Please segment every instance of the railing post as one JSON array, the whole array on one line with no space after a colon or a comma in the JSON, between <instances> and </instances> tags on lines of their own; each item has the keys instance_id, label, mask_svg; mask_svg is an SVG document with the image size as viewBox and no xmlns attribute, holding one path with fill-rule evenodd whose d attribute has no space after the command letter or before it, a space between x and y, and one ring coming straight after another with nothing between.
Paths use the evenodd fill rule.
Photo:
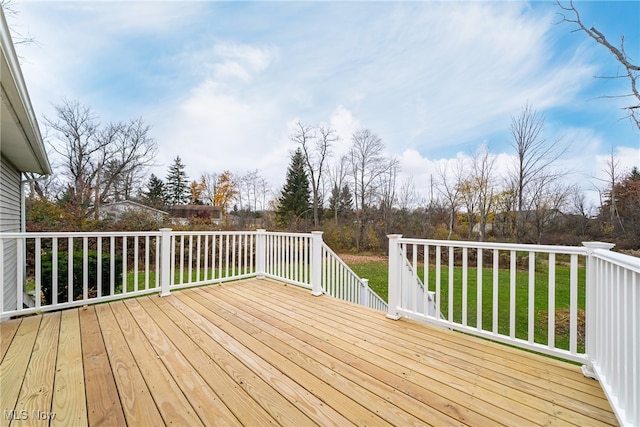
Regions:
<instances>
[{"instance_id":1,"label":"railing post","mask_svg":"<svg viewBox=\"0 0 640 427\"><path fill-rule=\"evenodd\" d=\"M388 312L386 317L397 321L400 317L397 310L399 301L400 281L399 254L399 239L403 236L400 234L387 235L389 242L389 250L388 285Z\"/></svg>"},{"instance_id":2,"label":"railing post","mask_svg":"<svg viewBox=\"0 0 640 427\"><path fill-rule=\"evenodd\" d=\"M368 307L369 305L369 280L367 279L361 279L360 300L359 298L360 305L362 305Z\"/></svg>"},{"instance_id":3,"label":"railing post","mask_svg":"<svg viewBox=\"0 0 640 427\"><path fill-rule=\"evenodd\" d=\"M160 260L160 296L162 297L170 295L171 271L171 228L162 228L159 230L161 233L161 242L160 249L161 253Z\"/></svg>"},{"instance_id":4,"label":"railing post","mask_svg":"<svg viewBox=\"0 0 640 427\"><path fill-rule=\"evenodd\" d=\"M266 255L266 229L256 229L256 274L258 279L264 279L265 275Z\"/></svg>"},{"instance_id":5,"label":"railing post","mask_svg":"<svg viewBox=\"0 0 640 427\"><path fill-rule=\"evenodd\" d=\"M311 277L310 277L312 289L312 295L319 296L323 294L322 285L322 247L323 241L322 237L323 233L322 231L312 231L312 242L311 265Z\"/></svg>"},{"instance_id":6,"label":"railing post","mask_svg":"<svg viewBox=\"0 0 640 427\"><path fill-rule=\"evenodd\" d=\"M598 242L583 242L583 246L587 248L586 269L586 280L585 305L586 309L585 320L585 350L587 363L581 367L584 376L596 379L598 378L593 368L592 361L597 360L599 355L598 340L596 333L596 329L600 321L597 317L597 311L596 306L597 302L597 289L599 285L597 282L597 268L593 252L596 249L603 249L608 250L612 249L615 245L610 243Z\"/></svg>"}]
</instances>

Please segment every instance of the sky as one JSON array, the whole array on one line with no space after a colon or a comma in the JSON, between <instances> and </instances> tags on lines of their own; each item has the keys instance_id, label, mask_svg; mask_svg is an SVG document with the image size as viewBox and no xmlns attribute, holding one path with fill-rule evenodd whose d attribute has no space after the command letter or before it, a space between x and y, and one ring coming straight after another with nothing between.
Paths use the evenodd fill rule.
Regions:
<instances>
[{"instance_id":1,"label":"sky","mask_svg":"<svg viewBox=\"0 0 640 427\"><path fill-rule=\"evenodd\" d=\"M612 54L567 23L560 23L557 4L547 1L455 1L451 2L311 1L195 1L97 1L15 1L19 15L8 20L11 27L36 39L37 43L19 46L23 72L41 128L63 99L74 100L92 108L102 123L143 117L160 149L152 172L163 179L174 158L180 155L190 179L227 170L239 175L257 169L276 191L283 186L292 151L297 147L290 139L295 122L334 127L340 139L333 148L333 162L349 150L352 133L365 128L380 136L389 156L400 159L401 180L411 179L419 193L424 194L438 164L471 155L484 143L498 158L498 169L506 172L513 155L509 133L510 122L528 104L545 118L543 137L569 147L558 166L568 172L567 180L577 183L593 197L611 153L619 157L622 169L640 165L640 132L624 115L629 99L605 96L630 93L628 81L621 79L597 79L593 76L611 76L621 71ZM586 27L595 26L617 45L624 34L625 50L635 63L640 62L640 1L575 1Z\"/></svg>"}]
</instances>

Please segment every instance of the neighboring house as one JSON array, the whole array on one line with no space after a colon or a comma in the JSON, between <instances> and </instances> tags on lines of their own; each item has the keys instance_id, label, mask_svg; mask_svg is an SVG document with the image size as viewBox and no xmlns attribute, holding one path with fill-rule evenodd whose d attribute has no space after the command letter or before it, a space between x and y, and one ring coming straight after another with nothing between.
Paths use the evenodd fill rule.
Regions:
<instances>
[{"instance_id":1,"label":"neighboring house","mask_svg":"<svg viewBox=\"0 0 640 427\"><path fill-rule=\"evenodd\" d=\"M51 169L37 122L27 90L4 14L0 7L0 46L1 50L0 69L0 232L17 232L24 231L24 204L23 187L25 180L23 173L28 172L44 175L51 174ZM17 256L15 240L0 247L3 258L0 277L2 292L0 302L5 308L15 307L16 299Z\"/></svg>"},{"instance_id":2,"label":"neighboring house","mask_svg":"<svg viewBox=\"0 0 640 427\"><path fill-rule=\"evenodd\" d=\"M130 200L125 200L117 202L101 205L99 209L99 218L102 219L111 218L118 221L124 213L131 212L145 215L161 223L168 214L167 212L150 207Z\"/></svg>"},{"instance_id":3,"label":"neighboring house","mask_svg":"<svg viewBox=\"0 0 640 427\"><path fill-rule=\"evenodd\" d=\"M208 219L218 225L222 216L222 211L219 206L199 205L179 205L171 207L170 212L173 223L185 225L190 218L197 218Z\"/></svg>"}]
</instances>

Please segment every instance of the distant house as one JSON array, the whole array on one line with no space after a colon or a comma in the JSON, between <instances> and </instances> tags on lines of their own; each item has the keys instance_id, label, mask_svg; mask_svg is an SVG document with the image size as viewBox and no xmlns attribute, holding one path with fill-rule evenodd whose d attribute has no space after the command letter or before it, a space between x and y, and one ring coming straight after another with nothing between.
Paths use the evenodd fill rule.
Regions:
<instances>
[{"instance_id":1,"label":"distant house","mask_svg":"<svg viewBox=\"0 0 640 427\"><path fill-rule=\"evenodd\" d=\"M0 169L0 232L24 232L24 220L25 210L23 186L27 181L23 173L28 172L43 175L52 174L51 168L34 112L2 8L0 8ZM6 310L16 305L17 255L16 241L12 239L3 243L0 249L3 258L0 278L2 289L0 296L0 302Z\"/></svg>"},{"instance_id":2,"label":"distant house","mask_svg":"<svg viewBox=\"0 0 640 427\"><path fill-rule=\"evenodd\" d=\"M168 216L167 212L157 209L129 200L122 201L106 204L100 206L98 215L100 219L105 219L110 218L115 220L119 220L123 214L131 212L145 215L155 220L160 222L164 220L164 218Z\"/></svg>"},{"instance_id":3,"label":"distant house","mask_svg":"<svg viewBox=\"0 0 640 427\"><path fill-rule=\"evenodd\" d=\"M219 206L199 205L178 205L170 208L170 215L173 222L179 224L186 224L190 218L197 218L208 219L218 225L222 216L222 211Z\"/></svg>"}]
</instances>

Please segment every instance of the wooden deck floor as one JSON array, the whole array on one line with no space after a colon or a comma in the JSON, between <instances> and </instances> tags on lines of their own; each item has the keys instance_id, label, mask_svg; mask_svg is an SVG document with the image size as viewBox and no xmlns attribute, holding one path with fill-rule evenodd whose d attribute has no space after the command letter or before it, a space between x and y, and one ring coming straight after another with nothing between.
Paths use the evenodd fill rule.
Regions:
<instances>
[{"instance_id":1,"label":"wooden deck floor","mask_svg":"<svg viewBox=\"0 0 640 427\"><path fill-rule=\"evenodd\" d=\"M285 425L289 426L408 425L563 425L592 426L617 423L598 382L584 378L576 366L411 321L386 319L384 314L326 297L312 297L310 292L269 280L249 280L183 291L164 298L152 296L6 321L0 324L0 397L3 425L101 425L160 426Z\"/></svg>"}]
</instances>

